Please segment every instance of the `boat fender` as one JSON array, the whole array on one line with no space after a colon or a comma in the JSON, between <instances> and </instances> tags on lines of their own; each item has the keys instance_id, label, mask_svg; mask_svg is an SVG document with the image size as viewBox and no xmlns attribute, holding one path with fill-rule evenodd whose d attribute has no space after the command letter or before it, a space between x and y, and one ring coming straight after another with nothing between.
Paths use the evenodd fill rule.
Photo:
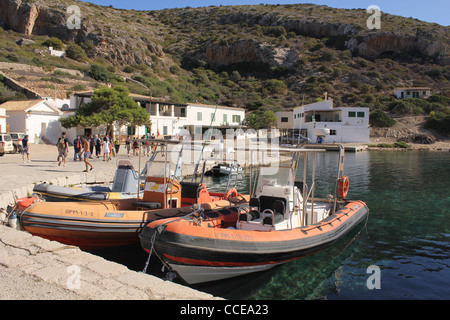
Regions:
<instances>
[{"instance_id":1,"label":"boat fender","mask_svg":"<svg viewBox=\"0 0 450 320\"><path fill-rule=\"evenodd\" d=\"M232 188L228 190L225 196L226 200L227 199L233 198L238 196L237 190L234 188Z\"/></svg>"},{"instance_id":2,"label":"boat fender","mask_svg":"<svg viewBox=\"0 0 450 320\"><path fill-rule=\"evenodd\" d=\"M15 211L13 211L10 216L8 220L8 223L11 228L16 229L17 229L17 216Z\"/></svg>"},{"instance_id":3,"label":"boat fender","mask_svg":"<svg viewBox=\"0 0 450 320\"><path fill-rule=\"evenodd\" d=\"M339 179L339 197L343 199L344 199L347 197L349 189L349 180L348 176L343 176L343 177Z\"/></svg>"}]
</instances>

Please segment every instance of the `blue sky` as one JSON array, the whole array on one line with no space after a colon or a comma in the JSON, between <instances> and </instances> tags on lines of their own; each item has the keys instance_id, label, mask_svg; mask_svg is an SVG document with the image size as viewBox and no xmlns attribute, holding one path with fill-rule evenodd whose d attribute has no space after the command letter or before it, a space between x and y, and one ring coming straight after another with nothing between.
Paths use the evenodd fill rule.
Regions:
<instances>
[{"instance_id":1,"label":"blue sky","mask_svg":"<svg viewBox=\"0 0 450 320\"><path fill-rule=\"evenodd\" d=\"M289 0L156 0L92 0L87 2L95 3L95 4L107 6L111 5L116 8L142 10L159 10L167 8L182 8L187 6L194 7L201 7L213 5L217 6L221 5L225 6L232 5L273 4L283 4L310 3L330 6L330 7L351 9L358 8L366 8L371 5L375 5L379 6L382 12L398 15L406 17L410 17L429 22L435 22L445 26L450 26L450 0L430 0L428 1L418 0L327 0L323 1L319 0L295 1Z\"/></svg>"}]
</instances>

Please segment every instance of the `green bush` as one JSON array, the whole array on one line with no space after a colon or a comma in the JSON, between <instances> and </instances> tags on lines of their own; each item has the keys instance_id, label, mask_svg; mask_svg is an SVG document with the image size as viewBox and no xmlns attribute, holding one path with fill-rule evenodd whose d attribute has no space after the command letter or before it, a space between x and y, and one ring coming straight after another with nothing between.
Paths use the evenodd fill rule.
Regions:
<instances>
[{"instance_id":1,"label":"green bush","mask_svg":"<svg viewBox=\"0 0 450 320\"><path fill-rule=\"evenodd\" d=\"M414 111L414 105L407 101L402 100L398 100L389 104L389 111L390 111L395 114L400 115L412 114Z\"/></svg>"},{"instance_id":2,"label":"green bush","mask_svg":"<svg viewBox=\"0 0 450 320\"><path fill-rule=\"evenodd\" d=\"M428 116L424 125L425 130L426 129L431 129L435 130L440 133L445 135L449 135L450 133L450 114L448 113L440 112L436 112L432 111L429 116Z\"/></svg>"},{"instance_id":3,"label":"green bush","mask_svg":"<svg viewBox=\"0 0 450 320\"><path fill-rule=\"evenodd\" d=\"M267 80L264 84L264 88L271 94L281 94L287 91L287 86L283 81L276 79L269 79L271 80Z\"/></svg>"},{"instance_id":4,"label":"green bush","mask_svg":"<svg viewBox=\"0 0 450 320\"><path fill-rule=\"evenodd\" d=\"M89 73L91 78L92 78L99 81L107 82L111 79L111 75L104 67L97 65L91 65L90 71Z\"/></svg>"},{"instance_id":5,"label":"green bush","mask_svg":"<svg viewBox=\"0 0 450 320\"><path fill-rule=\"evenodd\" d=\"M375 111L371 113L369 117L369 124L375 127L391 127L396 124L396 120L395 120L391 118L385 113L381 110L375 110Z\"/></svg>"},{"instance_id":6,"label":"green bush","mask_svg":"<svg viewBox=\"0 0 450 320\"><path fill-rule=\"evenodd\" d=\"M45 46L49 47L53 47L54 50L61 50L63 47L63 42L59 39L55 37L52 37L41 43Z\"/></svg>"},{"instance_id":7,"label":"green bush","mask_svg":"<svg viewBox=\"0 0 450 320\"><path fill-rule=\"evenodd\" d=\"M66 51L66 55L67 57L78 61L82 61L86 56L85 52L83 48L76 44L71 44L67 47Z\"/></svg>"},{"instance_id":8,"label":"green bush","mask_svg":"<svg viewBox=\"0 0 450 320\"><path fill-rule=\"evenodd\" d=\"M406 142L402 141L398 141L400 142L395 142L394 145L394 147L401 148L409 148L409 146Z\"/></svg>"}]
</instances>

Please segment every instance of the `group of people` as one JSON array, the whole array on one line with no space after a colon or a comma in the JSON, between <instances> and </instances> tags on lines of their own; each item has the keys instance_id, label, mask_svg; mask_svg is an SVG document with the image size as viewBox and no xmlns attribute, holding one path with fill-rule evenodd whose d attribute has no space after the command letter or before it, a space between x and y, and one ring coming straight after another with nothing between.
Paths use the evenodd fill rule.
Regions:
<instances>
[{"instance_id":1,"label":"group of people","mask_svg":"<svg viewBox=\"0 0 450 320\"><path fill-rule=\"evenodd\" d=\"M89 159L93 159L94 148L95 150L95 154L98 159L103 152L103 161L111 161L111 155L115 156L119 152L120 146L120 140L116 139L113 144L110 137L106 136L102 139L97 135L93 137L88 138L84 136L77 136L73 142L74 152L74 161L80 160L85 162L86 168L85 172L93 171L93 167L89 160ZM57 141L58 155L58 166L65 166L67 157L69 150L69 142L64 131Z\"/></svg>"},{"instance_id":2,"label":"group of people","mask_svg":"<svg viewBox=\"0 0 450 320\"><path fill-rule=\"evenodd\" d=\"M94 158L94 148L96 158L100 158L103 153L103 161L108 161L112 160L112 156L118 155L120 147L120 139L115 139L113 143L111 138L107 136L101 138L97 135L89 137L81 136L77 136L73 142L74 154L74 161L80 160L85 162L86 166L85 172L93 171L93 167L89 160ZM65 166L67 157L69 150L69 142L64 131L58 139L57 145L58 151L58 166ZM133 139L128 136L125 142L128 157L132 151L132 155L139 156L139 141ZM141 143L144 156L149 156L156 148L157 144L150 141L142 141ZM148 140L155 139L154 133L152 136L143 136L142 139ZM162 151L164 152L164 146L161 144Z\"/></svg>"},{"instance_id":3,"label":"group of people","mask_svg":"<svg viewBox=\"0 0 450 320\"><path fill-rule=\"evenodd\" d=\"M93 159L94 149L95 147L95 154L96 158L100 158L103 152L103 160L108 161L112 159L111 156L115 156L118 154L120 147L120 139L116 139L113 143L111 138L107 136L101 138L97 135L94 136L87 139L89 143L90 158ZM73 143L74 149L74 162L78 158L81 162L82 141L78 135Z\"/></svg>"},{"instance_id":4,"label":"group of people","mask_svg":"<svg viewBox=\"0 0 450 320\"><path fill-rule=\"evenodd\" d=\"M139 155L139 142L136 140L131 139L129 135L125 142L128 157L129 156L130 156L131 150L134 157ZM143 141L141 142L143 154L145 156L149 156L151 152L155 151L156 145L157 144L150 142L152 141ZM140 138L143 139L148 140L155 139L155 135L154 134L146 136L144 135ZM162 145L161 147L163 152L164 150L164 146Z\"/></svg>"},{"instance_id":5,"label":"group of people","mask_svg":"<svg viewBox=\"0 0 450 320\"><path fill-rule=\"evenodd\" d=\"M88 139L84 136L83 135L81 139L77 138L74 142L74 148L79 151L74 154L74 159L76 162L76 157L79 157L80 161L84 155L84 161L87 169L83 171L86 172L93 170L93 165L88 161L92 153ZM65 165L67 156L69 151L69 144L64 131L57 141L58 155L58 166Z\"/></svg>"}]
</instances>

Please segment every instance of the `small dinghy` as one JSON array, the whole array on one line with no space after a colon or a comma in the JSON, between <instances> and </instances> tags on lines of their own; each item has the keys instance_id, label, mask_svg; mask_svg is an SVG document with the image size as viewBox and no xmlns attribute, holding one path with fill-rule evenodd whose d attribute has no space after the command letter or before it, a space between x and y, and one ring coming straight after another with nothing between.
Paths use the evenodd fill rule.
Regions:
<instances>
[{"instance_id":1,"label":"small dinghy","mask_svg":"<svg viewBox=\"0 0 450 320\"><path fill-rule=\"evenodd\" d=\"M188 284L193 284L224 279L271 268L277 265L315 253L333 245L368 217L368 208L364 202L360 201L345 200L349 189L348 178L343 175L343 147L339 159L339 170L335 194L325 199L314 198L315 154L325 150L306 150L296 149L290 150L293 154L292 163L287 166L280 166L275 174L272 168L261 168L255 189L249 204L221 210L207 211L182 218L170 218L151 222L144 228L139 237L144 250L156 253L163 263L174 271ZM310 185L306 184L306 170L308 157L312 152L313 158L312 181ZM304 162L303 182L295 182L299 162ZM304 161L300 161L300 156L304 156Z\"/></svg>"},{"instance_id":2,"label":"small dinghy","mask_svg":"<svg viewBox=\"0 0 450 320\"><path fill-rule=\"evenodd\" d=\"M129 160L119 160L112 185L111 187L103 186L81 187L68 187L60 186L44 183L37 185L33 188L33 192L39 195L47 201L97 201L117 199L121 199L136 198L139 183L138 174Z\"/></svg>"},{"instance_id":3,"label":"small dinghy","mask_svg":"<svg viewBox=\"0 0 450 320\"><path fill-rule=\"evenodd\" d=\"M238 166L234 166L226 164L219 164L214 166L208 171L204 174L207 175L221 176L232 175L243 174L243 168Z\"/></svg>"}]
</instances>

